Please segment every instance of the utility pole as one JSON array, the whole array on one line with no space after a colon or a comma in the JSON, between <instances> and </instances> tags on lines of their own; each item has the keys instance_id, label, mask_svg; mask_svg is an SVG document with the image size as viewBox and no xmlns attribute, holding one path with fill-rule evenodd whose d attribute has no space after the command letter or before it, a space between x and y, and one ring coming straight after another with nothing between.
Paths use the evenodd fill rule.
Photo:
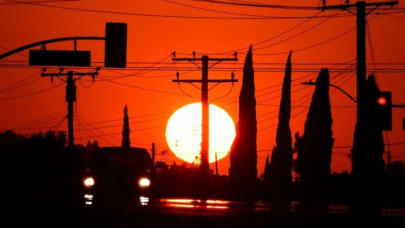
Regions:
<instances>
[{"instance_id":1,"label":"utility pole","mask_svg":"<svg viewBox=\"0 0 405 228\"><path fill-rule=\"evenodd\" d=\"M218 168L217 151L215 154L215 161L216 175L218 176L219 175Z\"/></svg>"},{"instance_id":2,"label":"utility pole","mask_svg":"<svg viewBox=\"0 0 405 228\"><path fill-rule=\"evenodd\" d=\"M202 63L202 79L182 80L179 79L179 74L177 71L177 80L172 80L172 82L181 83L201 83L201 92L202 114L202 130L201 153L201 163L200 168L201 172L202 196L205 199L208 193L209 183L209 118L208 83L234 83L239 81L234 79L232 74L232 79L208 79L208 70L215 65L221 62L229 61L233 62L238 61L237 53L234 54L235 58L208 58L210 57L205 55L200 58L195 58L195 53L194 53L194 58L175 58L175 52L173 52L173 61L186 61L194 63L194 62L201 61ZM210 61L216 62L210 67L208 65Z\"/></svg>"},{"instance_id":3,"label":"utility pole","mask_svg":"<svg viewBox=\"0 0 405 228\"><path fill-rule=\"evenodd\" d=\"M325 3L322 8L322 11L330 9L346 10L350 12L349 8L356 8L357 24L357 121L354 140L354 145L357 145L356 152L352 151L354 158L352 161L352 174L354 181L353 198L350 209L352 212L361 214L373 212L377 215L381 215L382 205L382 201L381 197L376 197L379 194L383 184L381 180L379 170L375 170L376 174L375 175L371 174L375 179L369 179L370 173L364 174L371 171L364 167L368 160L366 148L367 148L367 124L369 124L367 120L370 113L368 106L367 108L366 85L366 16L379 7L384 6L393 6L398 4L398 1L366 3L365 1L358 1L354 4L348 4L348 0L345 5L339 5L327 6ZM374 7L367 12L366 13L367 7ZM374 197L372 201L370 201L370 197ZM371 181L375 185L370 185ZM378 168L374 166L373 168Z\"/></svg>"},{"instance_id":4,"label":"utility pole","mask_svg":"<svg viewBox=\"0 0 405 228\"><path fill-rule=\"evenodd\" d=\"M155 151L156 153L155 148L155 143L152 143L152 169L156 168L155 167Z\"/></svg>"},{"instance_id":5,"label":"utility pole","mask_svg":"<svg viewBox=\"0 0 405 228\"><path fill-rule=\"evenodd\" d=\"M67 101L68 105L68 113L67 117L68 121L68 146L73 149L74 143L74 127L73 123L74 113L74 109L73 102L76 102L76 91L77 87L75 83L77 79L75 79L74 76L80 76L78 79L79 79L84 76L92 76L94 82L96 76L98 75L99 68L97 68L96 72L92 73L76 73L72 71L68 71L68 73L62 73L63 71L62 67L59 73L46 73L45 74L46 70L44 67L42 74L40 75L43 77L51 77L51 82L53 82L53 78L56 77L65 82L66 82L66 95L65 100ZM63 76L67 77L66 81L60 77L64 77Z\"/></svg>"},{"instance_id":6,"label":"utility pole","mask_svg":"<svg viewBox=\"0 0 405 228\"><path fill-rule=\"evenodd\" d=\"M324 5L321 7L322 11L327 10L335 9L340 10L348 10L351 8L356 8L357 12L356 17L357 15L357 123L361 123L364 119L364 115L367 115L367 111L365 107L364 93L366 80L366 22L366 16L377 8L381 6L393 6L398 4L400 2L396 1L382 2L367 3L364 1L358 1L354 4L332 5L330 6L326 5L326 1L324 1ZM374 7L371 11L367 13L366 10L367 7Z\"/></svg>"}]
</instances>

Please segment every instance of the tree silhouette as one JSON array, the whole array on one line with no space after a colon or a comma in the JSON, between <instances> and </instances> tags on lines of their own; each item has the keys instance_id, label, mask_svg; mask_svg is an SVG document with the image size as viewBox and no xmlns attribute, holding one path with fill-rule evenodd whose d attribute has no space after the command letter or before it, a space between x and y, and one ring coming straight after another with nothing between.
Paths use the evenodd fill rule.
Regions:
<instances>
[{"instance_id":1,"label":"tree silhouette","mask_svg":"<svg viewBox=\"0 0 405 228\"><path fill-rule=\"evenodd\" d=\"M128 148L131 147L130 136L130 132L129 121L127 105L125 105L124 112L124 121L123 125L122 140L122 147Z\"/></svg>"},{"instance_id":2,"label":"tree silhouette","mask_svg":"<svg viewBox=\"0 0 405 228\"><path fill-rule=\"evenodd\" d=\"M265 165L265 167L263 175L263 180L266 186L269 182L270 176L270 169L269 154L268 154L266 158ZM274 151L276 149L273 149L273 153Z\"/></svg>"},{"instance_id":3,"label":"tree silhouette","mask_svg":"<svg viewBox=\"0 0 405 228\"><path fill-rule=\"evenodd\" d=\"M279 118L276 137L276 145L272 154L270 166L270 190L272 207L275 211L284 212L289 211L290 203L291 199L290 192L292 181L292 176L291 172L292 168L292 142L290 125L291 107L291 57L292 53L291 52L287 59L281 99L278 120Z\"/></svg>"},{"instance_id":4,"label":"tree silhouette","mask_svg":"<svg viewBox=\"0 0 405 228\"><path fill-rule=\"evenodd\" d=\"M332 137L332 125L331 108L329 94L329 73L327 69L322 69L316 81L316 86L305 125L304 135L299 139L298 146L298 169L301 179L303 196L302 201L303 206L308 209L315 210L315 212L328 212L328 201L327 197L328 183L331 173L330 165L331 161L332 149L334 141Z\"/></svg>"},{"instance_id":5,"label":"tree silhouette","mask_svg":"<svg viewBox=\"0 0 405 228\"><path fill-rule=\"evenodd\" d=\"M378 125L379 118L373 109L375 108L374 104L378 97L380 91L377 86L373 75L370 75L367 80L365 90L367 99L366 104L368 115L363 117L362 130L357 122L354 137L354 142L352 152L352 170L351 174L353 183L353 194L351 210L356 213L373 213L377 215L381 215L382 205L381 198L384 173L384 163L383 159L384 147L384 141L382 131Z\"/></svg>"},{"instance_id":6,"label":"tree silhouette","mask_svg":"<svg viewBox=\"0 0 405 228\"><path fill-rule=\"evenodd\" d=\"M98 142L96 141L94 141L92 145L92 150L100 148L99 147Z\"/></svg>"},{"instance_id":7,"label":"tree silhouette","mask_svg":"<svg viewBox=\"0 0 405 228\"><path fill-rule=\"evenodd\" d=\"M237 133L231 149L230 156L229 182L232 196L233 198L246 199L253 199L257 184L257 147L256 143L257 133L256 106L253 63L252 54L252 48L251 46L246 57L243 73L243 82L239 99L239 121L237 127Z\"/></svg>"}]
</instances>

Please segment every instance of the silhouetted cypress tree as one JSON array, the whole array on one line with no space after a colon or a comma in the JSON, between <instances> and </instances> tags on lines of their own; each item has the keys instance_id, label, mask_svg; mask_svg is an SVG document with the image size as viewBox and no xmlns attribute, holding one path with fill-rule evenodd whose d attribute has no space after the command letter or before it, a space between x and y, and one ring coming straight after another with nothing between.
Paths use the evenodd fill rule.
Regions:
<instances>
[{"instance_id":1,"label":"silhouetted cypress tree","mask_svg":"<svg viewBox=\"0 0 405 228\"><path fill-rule=\"evenodd\" d=\"M382 201L381 196L383 188L384 168L384 162L383 158L384 148L383 133L379 126L376 124L379 120L374 110L376 101L378 98L380 91L377 86L373 75L371 75L367 78L365 93L366 91L366 106L368 113L363 120L363 132L360 132L358 122L356 125L353 148L352 151L352 173L351 173L353 184L353 198L351 208L352 212L364 213L380 215L382 211Z\"/></svg>"},{"instance_id":2,"label":"silhouetted cypress tree","mask_svg":"<svg viewBox=\"0 0 405 228\"><path fill-rule=\"evenodd\" d=\"M291 107L291 52L286 63L285 75L284 78L278 120L279 118L276 137L276 146L272 154L270 166L270 191L272 207L275 211L289 211L290 203L290 192L292 181L292 141L290 125Z\"/></svg>"},{"instance_id":3,"label":"silhouetted cypress tree","mask_svg":"<svg viewBox=\"0 0 405 228\"><path fill-rule=\"evenodd\" d=\"M269 182L270 174L270 168L269 155L267 155L265 163L265 167L263 176L263 180L265 184L265 185Z\"/></svg>"},{"instance_id":4,"label":"silhouetted cypress tree","mask_svg":"<svg viewBox=\"0 0 405 228\"><path fill-rule=\"evenodd\" d=\"M92 149L95 150L93 149L98 149L99 147L98 142L96 141L94 141L92 145Z\"/></svg>"},{"instance_id":5,"label":"silhouetted cypress tree","mask_svg":"<svg viewBox=\"0 0 405 228\"><path fill-rule=\"evenodd\" d=\"M239 121L237 127L237 133L231 149L230 156L229 182L232 196L233 198L246 199L253 199L257 184L257 147L256 143L257 133L256 106L254 79L254 73L252 55L252 48L251 46L246 57L243 73L243 82L239 99Z\"/></svg>"},{"instance_id":6,"label":"silhouetted cypress tree","mask_svg":"<svg viewBox=\"0 0 405 228\"><path fill-rule=\"evenodd\" d=\"M308 209L312 209L318 212L328 212L328 199L327 197L328 183L331 173L330 165L331 161L332 149L334 141L332 137L332 125L331 108L329 94L329 73L327 69L322 69L316 81L316 86L305 125L304 133L298 145L298 169L301 179L303 195L302 202L303 206Z\"/></svg>"},{"instance_id":7,"label":"silhouetted cypress tree","mask_svg":"<svg viewBox=\"0 0 405 228\"><path fill-rule=\"evenodd\" d=\"M91 143L89 139L86 146L87 147L85 148L90 150L91 148Z\"/></svg>"},{"instance_id":8,"label":"silhouetted cypress tree","mask_svg":"<svg viewBox=\"0 0 405 228\"><path fill-rule=\"evenodd\" d=\"M130 134L129 121L127 105L125 105L124 112L124 121L122 135L122 147L128 148L131 147L130 138Z\"/></svg>"}]
</instances>

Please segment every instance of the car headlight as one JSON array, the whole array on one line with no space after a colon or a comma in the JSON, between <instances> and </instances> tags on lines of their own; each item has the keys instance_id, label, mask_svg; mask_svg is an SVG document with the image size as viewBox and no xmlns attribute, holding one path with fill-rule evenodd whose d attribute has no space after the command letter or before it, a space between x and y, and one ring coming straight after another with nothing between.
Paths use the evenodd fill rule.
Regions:
<instances>
[{"instance_id":1,"label":"car headlight","mask_svg":"<svg viewBox=\"0 0 405 228\"><path fill-rule=\"evenodd\" d=\"M139 181L140 188L141 187L149 187L150 185L150 180L146 178L141 178Z\"/></svg>"},{"instance_id":2,"label":"car headlight","mask_svg":"<svg viewBox=\"0 0 405 228\"><path fill-rule=\"evenodd\" d=\"M92 187L93 186L95 182L93 178L91 177L87 178L84 180L84 185L87 187Z\"/></svg>"}]
</instances>

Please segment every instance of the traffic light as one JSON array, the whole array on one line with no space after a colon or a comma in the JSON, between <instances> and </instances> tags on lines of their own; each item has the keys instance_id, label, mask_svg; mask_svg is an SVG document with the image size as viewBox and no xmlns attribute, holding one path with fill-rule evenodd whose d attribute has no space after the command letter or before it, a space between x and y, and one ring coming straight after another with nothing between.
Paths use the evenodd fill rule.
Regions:
<instances>
[{"instance_id":1,"label":"traffic light","mask_svg":"<svg viewBox=\"0 0 405 228\"><path fill-rule=\"evenodd\" d=\"M105 67L109 67L124 68L126 67L127 43L127 23L106 23L105 38Z\"/></svg>"},{"instance_id":2,"label":"traffic light","mask_svg":"<svg viewBox=\"0 0 405 228\"><path fill-rule=\"evenodd\" d=\"M376 106L376 115L381 128L381 130L392 130L392 105L391 92L383 91L385 92L380 92L378 96L377 95Z\"/></svg>"}]
</instances>

